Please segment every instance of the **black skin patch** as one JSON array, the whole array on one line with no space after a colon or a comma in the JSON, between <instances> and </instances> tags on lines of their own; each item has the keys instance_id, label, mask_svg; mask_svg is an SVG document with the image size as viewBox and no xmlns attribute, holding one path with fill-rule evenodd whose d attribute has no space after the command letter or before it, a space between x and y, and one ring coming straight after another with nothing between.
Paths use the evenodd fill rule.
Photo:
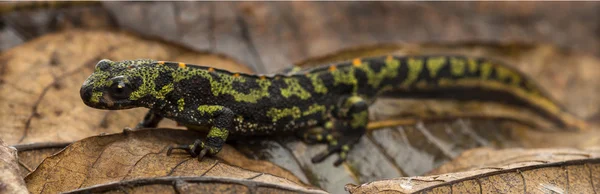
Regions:
<instances>
[{"instance_id":1,"label":"black skin patch","mask_svg":"<svg viewBox=\"0 0 600 194\"><path fill-rule=\"evenodd\" d=\"M171 148L185 150L193 156L200 157L217 154L230 135L247 136L300 134L307 142L328 144L328 149L312 158L312 162L320 162L336 152L340 156L333 164L338 165L344 162L351 148L365 132L368 121L368 106L378 97L414 98L419 99L444 99L494 101L529 108L563 129L582 128L581 122L569 114L529 78L522 73L501 63L482 58L444 55L440 56L385 56L360 59L301 70L297 68L284 73L271 76L242 74L213 68L180 63L149 60L112 61L103 60L97 64L95 71L86 81L80 91L82 99L88 106L104 109L120 109L143 107L151 109L138 127L155 127L164 118L172 119L186 126L212 126L208 136L204 141L198 140L190 145L179 145ZM322 132L298 133L307 129L320 126L324 128ZM128 96L115 95L114 91L128 91ZM112 80L118 80L123 83L117 86Z\"/></svg>"}]
</instances>

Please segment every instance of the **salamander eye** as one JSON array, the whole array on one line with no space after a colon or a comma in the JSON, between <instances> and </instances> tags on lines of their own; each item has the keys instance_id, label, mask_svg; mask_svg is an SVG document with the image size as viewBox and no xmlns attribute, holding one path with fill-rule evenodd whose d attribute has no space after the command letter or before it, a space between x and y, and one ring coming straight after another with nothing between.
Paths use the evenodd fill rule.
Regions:
<instances>
[{"instance_id":1,"label":"salamander eye","mask_svg":"<svg viewBox=\"0 0 600 194\"><path fill-rule=\"evenodd\" d=\"M110 69L112 61L111 61L107 59L104 59L102 60L97 63L95 68L98 70L103 71L108 71Z\"/></svg>"},{"instance_id":2,"label":"salamander eye","mask_svg":"<svg viewBox=\"0 0 600 194\"><path fill-rule=\"evenodd\" d=\"M117 82L116 82L110 86L109 91L110 96L116 99L125 99L129 98L130 93L131 95L132 89L128 85L121 81Z\"/></svg>"}]
</instances>

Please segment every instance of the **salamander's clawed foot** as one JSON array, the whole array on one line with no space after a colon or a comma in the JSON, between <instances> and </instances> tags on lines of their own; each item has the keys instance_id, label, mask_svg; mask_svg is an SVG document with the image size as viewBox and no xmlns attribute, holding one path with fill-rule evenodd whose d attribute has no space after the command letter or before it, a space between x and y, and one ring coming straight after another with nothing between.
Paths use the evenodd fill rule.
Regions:
<instances>
[{"instance_id":1,"label":"salamander's clawed foot","mask_svg":"<svg viewBox=\"0 0 600 194\"><path fill-rule=\"evenodd\" d=\"M338 153L339 157L333 164L334 166L338 166L344 162L347 158L348 152L350 148L351 147L347 144L343 145L332 145L330 144L327 150L324 151L318 154L311 159L312 164L313 163L319 163L326 159L328 157L336 153Z\"/></svg>"},{"instance_id":2,"label":"salamander's clawed foot","mask_svg":"<svg viewBox=\"0 0 600 194\"><path fill-rule=\"evenodd\" d=\"M170 156L171 155L173 150L184 150L189 153L189 145L177 145L173 146L169 146L167 152L167 156Z\"/></svg>"},{"instance_id":3,"label":"salamander's clawed foot","mask_svg":"<svg viewBox=\"0 0 600 194\"><path fill-rule=\"evenodd\" d=\"M207 146L204 142L200 140L196 140L193 144L189 145L181 145L169 146L167 152L167 156L171 155L171 154L173 150L184 150L188 153L189 153L191 157L197 157L200 162L207 154L212 155L216 154L221 149L219 149L215 147Z\"/></svg>"},{"instance_id":4,"label":"salamander's clawed foot","mask_svg":"<svg viewBox=\"0 0 600 194\"><path fill-rule=\"evenodd\" d=\"M202 160L207 153L209 152L209 148L203 148L197 156L198 161L202 161Z\"/></svg>"},{"instance_id":5,"label":"salamander's clawed foot","mask_svg":"<svg viewBox=\"0 0 600 194\"><path fill-rule=\"evenodd\" d=\"M199 159L201 159L206 153L205 149L204 148L204 143L200 140L196 140L193 144L189 145L181 145L169 146L167 152L167 156L171 155L172 151L175 150L183 150L187 152L193 157L199 156ZM201 155L203 156L200 157L200 154Z\"/></svg>"},{"instance_id":6,"label":"salamander's clawed foot","mask_svg":"<svg viewBox=\"0 0 600 194\"><path fill-rule=\"evenodd\" d=\"M328 141L327 138L332 136L327 132L312 132L310 133L306 133L303 135L303 139L305 143L310 144L324 143Z\"/></svg>"}]
</instances>

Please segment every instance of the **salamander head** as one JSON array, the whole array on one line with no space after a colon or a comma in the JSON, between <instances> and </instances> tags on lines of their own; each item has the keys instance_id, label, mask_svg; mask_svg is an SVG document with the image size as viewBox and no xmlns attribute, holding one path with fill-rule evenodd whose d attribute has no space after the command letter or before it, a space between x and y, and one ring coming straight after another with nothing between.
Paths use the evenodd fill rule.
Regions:
<instances>
[{"instance_id":1,"label":"salamander head","mask_svg":"<svg viewBox=\"0 0 600 194\"><path fill-rule=\"evenodd\" d=\"M147 91L141 91L140 89L148 79L156 71L156 61L144 59L121 61L116 62L104 59L96 64L94 71L84 82L80 90L80 95L85 104L94 108L115 110L116 109L125 109L143 106L142 97L147 95Z\"/></svg>"}]
</instances>

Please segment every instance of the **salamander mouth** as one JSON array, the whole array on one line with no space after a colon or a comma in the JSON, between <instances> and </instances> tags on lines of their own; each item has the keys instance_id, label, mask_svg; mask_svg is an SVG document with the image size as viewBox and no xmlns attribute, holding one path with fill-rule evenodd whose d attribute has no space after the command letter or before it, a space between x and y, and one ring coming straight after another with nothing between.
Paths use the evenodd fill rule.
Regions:
<instances>
[{"instance_id":1,"label":"salamander mouth","mask_svg":"<svg viewBox=\"0 0 600 194\"><path fill-rule=\"evenodd\" d=\"M82 100L83 100L86 105L91 106L96 103L91 103L92 93L93 92L92 88L88 86L87 87L85 83L84 84L80 90L80 96Z\"/></svg>"}]
</instances>

